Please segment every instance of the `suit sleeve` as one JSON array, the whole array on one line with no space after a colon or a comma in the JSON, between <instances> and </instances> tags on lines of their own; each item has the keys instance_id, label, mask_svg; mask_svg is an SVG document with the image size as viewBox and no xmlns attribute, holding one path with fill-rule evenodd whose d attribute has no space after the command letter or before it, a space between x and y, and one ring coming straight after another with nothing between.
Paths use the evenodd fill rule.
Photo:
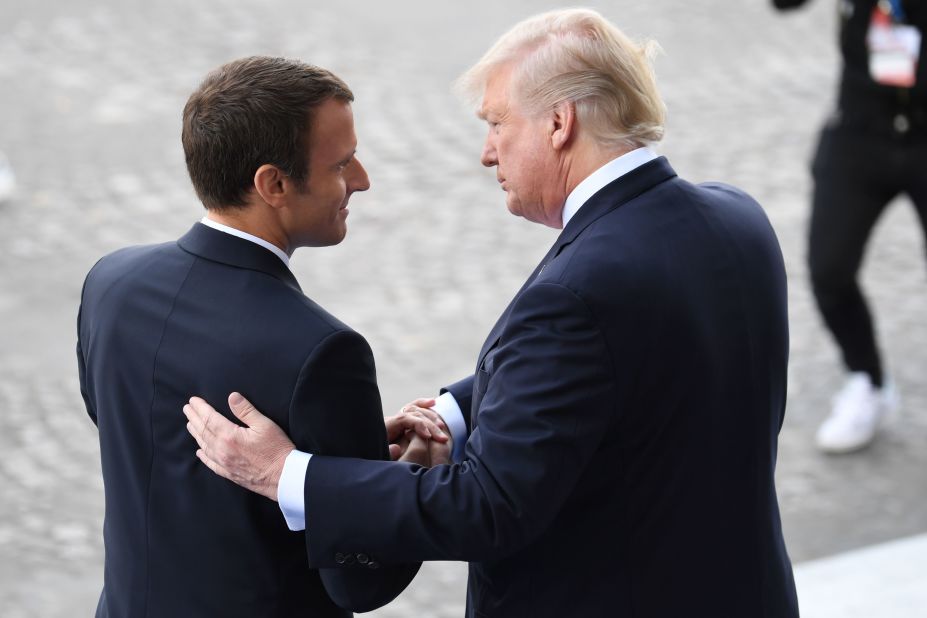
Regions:
<instances>
[{"instance_id":1,"label":"suit sleeve","mask_svg":"<svg viewBox=\"0 0 927 618\"><path fill-rule=\"evenodd\" d=\"M373 356L368 344L359 334L351 331L336 331L317 346L302 368L294 393L289 412L290 436L298 448L317 455L334 455L375 460L389 460L389 455ZM402 592L415 576L421 564L406 564L385 568L370 568L354 562L354 569L321 569L320 574L327 591L335 603L348 610L358 612L370 611L391 601Z\"/></svg>"},{"instance_id":2,"label":"suit sleeve","mask_svg":"<svg viewBox=\"0 0 927 618\"><path fill-rule=\"evenodd\" d=\"M478 413L480 419L467 444L463 463L424 469L415 465L314 456L309 463L306 482L306 522L310 564L317 567L336 566L339 556L360 552L385 564L416 560L450 560L481 561L505 557L530 543L546 530L571 492L617 415L613 362L601 331L585 302L565 286L545 283L529 287L516 303L503 335Z\"/></svg>"},{"instance_id":3,"label":"suit sleeve","mask_svg":"<svg viewBox=\"0 0 927 618\"><path fill-rule=\"evenodd\" d=\"M78 366L78 372L80 392L84 401L87 412L94 424L97 424L97 416L96 411L89 394L87 374L86 373L86 362L83 351L81 340L82 333L81 322L81 310L79 307L77 321L77 339L76 350Z\"/></svg>"}]
</instances>

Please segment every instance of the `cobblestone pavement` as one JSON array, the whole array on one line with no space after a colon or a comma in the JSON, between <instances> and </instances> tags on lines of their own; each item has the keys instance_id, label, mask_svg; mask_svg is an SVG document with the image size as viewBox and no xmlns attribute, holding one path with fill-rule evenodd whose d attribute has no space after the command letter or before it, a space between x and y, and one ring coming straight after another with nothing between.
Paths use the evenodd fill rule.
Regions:
<instances>
[{"instance_id":1,"label":"cobblestone pavement","mask_svg":"<svg viewBox=\"0 0 927 618\"><path fill-rule=\"evenodd\" d=\"M186 97L208 70L232 58L253 53L293 55L332 69L355 89L360 153L373 181L373 191L354 197L348 240L339 247L298 251L293 265L307 293L369 337L377 357L387 411L465 374L495 317L555 237L553 232L507 215L494 176L477 165L483 128L451 95L448 83L511 24L553 2L359 2L317 7L297 1L34 1L0 4L0 146L16 169L20 192L0 210L0 614L6 618L91 615L102 578L102 493L95 430L83 411L74 376L74 323L82 277L98 256L123 245L168 240L181 234L201 213L185 174L179 140L180 112ZM811 305L803 256L809 185L806 168L817 127L828 111L836 73L834 2L823 0L793 17L776 15L761 1L623 0L601 4L601 10L631 34L654 36L665 49L656 66L669 109L668 139L662 148L682 176L697 181L717 178L744 187L766 206L782 241L791 282L792 363L788 417L782 432L778 482L788 546L796 562L927 530L927 411L924 247L909 203L899 199L876 230L864 276L879 318L883 348L904 399L903 411L868 452L833 459L816 454L810 438L841 378L837 357ZM375 616L461 616L466 570L458 563L429 564L408 592Z\"/></svg>"}]
</instances>

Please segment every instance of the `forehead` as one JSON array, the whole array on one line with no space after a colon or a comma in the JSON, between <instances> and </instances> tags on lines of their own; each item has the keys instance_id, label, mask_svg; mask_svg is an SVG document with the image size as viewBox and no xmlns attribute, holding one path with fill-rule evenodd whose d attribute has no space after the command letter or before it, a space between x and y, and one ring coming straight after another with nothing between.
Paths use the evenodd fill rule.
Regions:
<instances>
[{"instance_id":1,"label":"forehead","mask_svg":"<svg viewBox=\"0 0 927 618\"><path fill-rule=\"evenodd\" d=\"M356 145L356 140L352 107L350 103L336 98L331 98L318 106L315 111L310 134L310 151L313 158L319 156L327 158L340 158L344 156L345 152L353 150Z\"/></svg>"},{"instance_id":2,"label":"forehead","mask_svg":"<svg viewBox=\"0 0 927 618\"><path fill-rule=\"evenodd\" d=\"M490 115L497 115L506 112L510 106L510 84L512 72L512 66L506 65L494 70L487 78L482 101L478 116L484 118Z\"/></svg>"}]
</instances>

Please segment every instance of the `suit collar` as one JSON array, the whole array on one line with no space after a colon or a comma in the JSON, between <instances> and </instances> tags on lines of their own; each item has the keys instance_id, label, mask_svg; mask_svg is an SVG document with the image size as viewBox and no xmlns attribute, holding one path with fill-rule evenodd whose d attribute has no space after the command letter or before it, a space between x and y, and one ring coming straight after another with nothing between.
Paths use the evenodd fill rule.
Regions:
<instances>
[{"instance_id":1,"label":"suit collar","mask_svg":"<svg viewBox=\"0 0 927 618\"><path fill-rule=\"evenodd\" d=\"M483 345L478 358L478 369L482 368L485 357L499 340L513 306L518 298L533 282L546 266L551 261L587 227L596 220L660 183L676 176L675 172L669 164L666 158L661 156L630 171L606 185L587 200L570 220L556 241L526 281L497 321Z\"/></svg>"},{"instance_id":2,"label":"suit collar","mask_svg":"<svg viewBox=\"0 0 927 618\"><path fill-rule=\"evenodd\" d=\"M590 197L571 218L556 241L549 257L555 257L562 248L570 243L589 225L597 219L664 181L677 175L665 157L661 156L639 166L609 183Z\"/></svg>"},{"instance_id":3,"label":"suit collar","mask_svg":"<svg viewBox=\"0 0 927 618\"><path fill-rule=\"evenodd\" d=\"M573 215L596 193L608 184L644 164L656 159L658 155L648 147L640 147L623 154L609 161L594 171L579 183L569 194L562 209L562 227L566 227Z\"/></svg>"},{"instance_id":4,"label":"suit collar","mask_svg":"<svg viewBox=\"0 0 927 618\"><path fill-rule=\"evenodd\" d=\"M211 219L206 215L200 221L203 225L252 242L267 249L276 255L289 268L289 257L283 250L264 239L244 231L218 222Z\"/></svg>"},{"instance_id":5,"label":"suit collar","mask_svg":"<svg viewBox=\"0 0 927 618\"><path fill-rule=\"evenodd\" d=\"M197 222L187 233L178 240L179 246L186 251L203 258L235 267L263 272L280 280L296 290L302 292L294 275L278 257L268 250L248 240L231 235Z\"/></svg>"}]
</instances>

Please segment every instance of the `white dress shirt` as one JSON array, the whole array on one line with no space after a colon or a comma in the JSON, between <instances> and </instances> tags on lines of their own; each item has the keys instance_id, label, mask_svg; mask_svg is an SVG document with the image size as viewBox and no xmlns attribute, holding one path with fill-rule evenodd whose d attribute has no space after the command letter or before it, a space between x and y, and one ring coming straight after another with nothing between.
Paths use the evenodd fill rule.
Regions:
<instances>
[{"instance_id":1,"label":"white dress shirt","mask_svg":"<svg viewBox=\"0 0 927 618\"><path fill-rule=\"evenodd\" d=\"M289 267L289 257L282 249L263 239L248 233L212 220L206 215L200 221L202 224L217 230L249 241L259 245L270 251L283 261L286 266Z\"/></svg>"},{"instance_id":2,"label":"white dress shirt","mask_svg":"<svg viewBox=\"0 0 927 618\"><path fill-rule=\"evenodd\" d=\"M646 147L642 147L624 154L600 167L577 185L571 192L565 201L562 213L562 220L564 229L570 220L593 195L613 181L657 157L657 153ZM278 486L278 503L291 531L305 530L305 514L304 489L306 472L311 455L295 450L287 456ZM463 414L455 398L449 393L444 393L437 398L433 409L443 418L453 438L452 460L457 463L462 462L468 434Z\"/></svg>"}]
</instances>

